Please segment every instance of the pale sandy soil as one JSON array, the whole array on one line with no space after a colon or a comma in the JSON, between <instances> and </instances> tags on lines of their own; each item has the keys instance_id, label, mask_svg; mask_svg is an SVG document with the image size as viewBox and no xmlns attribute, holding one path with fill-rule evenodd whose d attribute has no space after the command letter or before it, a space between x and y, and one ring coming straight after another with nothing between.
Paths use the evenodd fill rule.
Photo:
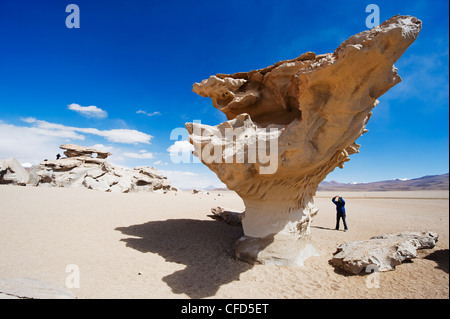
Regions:
<instances>
[{"instance_id":1,"label":"pale sandy soil","mask_svg":"<svg viewBox=\"0 0 450 319\"><path fill-rule=\"evenodd\" d=\"M65 271L68 265L77 264L80 274L80 288L71 289L77 298L395 298L449 298L449 212L448 191L354 193L340 193L347 201L349 232L333 231L335 220L335 206L330 202L335 193L317 193L316 204L320 210L312 225L312 238L320 256L308 259L303 267L290 268L264 265L251 265L232 259L232 245L242 234L242 229L207 217L212 207L219 206L241 210L244 203L232 192L212 193L208 195L195 195L182 191L176 196L172 194L114 194L82 189L53 189L26 187L0 186L0 279L19 277L33 278L65 288L67 277L72 274ZM381 233L432 230L441 236L435 249L420 252L420 258L398 266L395 271L379 273L378 278L366 276L350 276L334 268L329 262L338 245L345 242L366 239Z\"/></svg>"}]
</instances>

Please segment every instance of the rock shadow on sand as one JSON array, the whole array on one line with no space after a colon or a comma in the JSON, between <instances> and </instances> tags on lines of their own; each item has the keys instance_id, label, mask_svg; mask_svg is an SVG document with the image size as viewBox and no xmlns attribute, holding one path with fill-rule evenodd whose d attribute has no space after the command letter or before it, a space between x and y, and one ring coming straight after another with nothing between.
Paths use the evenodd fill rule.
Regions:
<instances>
[{"instance_id":1,"label":"rock shadow on sand","mask_svg":"<svg viewBox=\"0 0 450 319\"><path fill-rule=\"evenodd\" d=\"M134 238L121 239L129 247L144 253L154 253L160 255L168 262L173 262L186 265L185 269L176 272L163 278L163 281L169 285L175 294L186 294L192 298L202 298L214 296L219 288L223 285L239 279L240 274L250 269L252 266L246 263L235 260L233 254L233 245L243 234L242 226L230 226L222 221L214 221L183 219L171 219L162 221L153 221L142 224L115 228L121 232Z\"/></svg>"},{"instance_id":2,"label":"rock shadow on sand","mask_svg":"<svg viewBox=\"0 0 450 319\"><path fill-rule=\"evenodd\" d=\"M436 264L436 268L442 270L448 274L449 272L449 249L440 249L442 250L437 250L429 254L425 257L424 256L425 259L434 261Z\"/></svg>"}]
</instances>

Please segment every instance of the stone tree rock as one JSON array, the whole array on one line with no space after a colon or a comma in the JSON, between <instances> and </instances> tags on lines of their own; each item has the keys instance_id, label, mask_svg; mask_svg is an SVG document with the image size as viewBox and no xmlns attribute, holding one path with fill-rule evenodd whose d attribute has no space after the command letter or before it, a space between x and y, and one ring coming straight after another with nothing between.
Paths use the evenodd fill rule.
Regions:
<instances>
[{"instance_id":1,"label":"stone tree rock","mask_svg":"<svg viewBox=\"0 0 450 319\"><path fill-rule=\"evenodd\" d=\"M351 274L358 274L366 270L367 274L371 270L383 272L393 270L404 261L413 259L418 257L417 250L434 248L439 237L438 235L430 231L426 232L420 232L388 234L373 237L367 240L346 243L339 246L331 261L332 264Z\"/></svg>"},{"instance_id":2,"label":"stone tree rock","mask_svg":"<svg viewBox=\"0 0 450 319\"><path fill-rule=\"evenodd\" d=\"M61 148L66 150L65 154L67 158L42 162L37 166L33 166L30 171L29 183L36 186L65 187L83 187L96 190L108 192L119 192L123 193L145 191L156 191L160 192L177 191L170 184L165 176L161 175L155 168L147 167L137 167L132 170L128 170L113 166L105 159L112 154L91 148L75 145L62 145ZM98 157L91 157L96 153Z\"/></svg>"},{"instance_id":3,"label":"stone tree rock","mask_svg":"<svg viewBox=\"0 0 450 319\"><path fill-rule=\"evenodd\" d=\"M379 97L401 81L394 64L415 40L421 29L421 21L411 16L395 16L376 27L353 36L341 44L333 53L317 55L309 51L292 60L282 61L263 69L232 74L218 74L193 85L193 91L202 96L211 98L213 105L227 116L228 121L214 127L197 123L187 123L186 127L190 134L190 141L194 147L194 154L208 167L215 172L221 181L242 198L246 207L242 223L246 237L261 238L271 236L276 240L295 242L299 238L306 238L312 218L318 211L313 202L313 197L320 182L337 167L342 168L351 154L358 153L360 145L356 144L356 140L367 131L366 126ZM253 247L253 254L257 260L261 245L248 244ZM242 246L251 241L241 240L237 246L237 256ZM283 259L282 252L276 258ZM303 242L298 249L305 247Z\"/></svg>"},{"instance_id":4,"label":"stone tree rock","mask_svg":"<svg viewBox=\"0 0 450 319\"><path fill-rule=\"evenodd\" d=\"M7 184L25 186L28 180L29 176L28 172L24 169L20 162L15 158L11 158L6 160L0 160L0 184Z\"/></svg>"}]
</instances>

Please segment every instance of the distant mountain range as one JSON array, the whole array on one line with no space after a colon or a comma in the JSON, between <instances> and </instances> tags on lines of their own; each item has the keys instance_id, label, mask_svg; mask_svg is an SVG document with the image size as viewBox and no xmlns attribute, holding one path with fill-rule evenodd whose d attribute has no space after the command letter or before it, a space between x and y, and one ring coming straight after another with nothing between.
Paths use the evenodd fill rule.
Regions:
<instances>
[{"instance_id":1,"label":"distant mountain range","mask_svg":"<svg viewBox=\"0 0 450 319\"><path fill-rule=\"evenodd\" d=\"M320 183L317 191L333 191L337 190L346 191L402 191L425 190L449 190L449 173L446 174L426 176L408 180L398 179L382 181L366 183L342 183L334 181ZM210 191L230 191L226 188L218 188L211 185L201 190ZM183 189L186 190L193 190L191 189Z\"/></svg>"},{"instance_id":2,"label":"distant mountain range","mask_svg":"<svg viewBox=\"0 0 450 319\"><path fill-rule=\"evenodd\" d=\"M424 190L449 190L449 173L439 175L433 175L407 180L400 180L398 179L367 183L341 183L333 181L327 182L323 182L318 186L318 191L332 191L336 190L357 191L401 191Z\"/></svg>"}]
</instances>

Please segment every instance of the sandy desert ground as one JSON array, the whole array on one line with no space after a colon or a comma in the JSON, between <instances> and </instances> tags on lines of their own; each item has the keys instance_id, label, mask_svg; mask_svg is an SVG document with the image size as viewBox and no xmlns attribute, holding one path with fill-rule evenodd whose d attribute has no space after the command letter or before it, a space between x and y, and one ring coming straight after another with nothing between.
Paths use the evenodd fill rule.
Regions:
<instances>
[{"instance_id":1,"label":"sandy desert ground","mask_svg":"<svg viewBox=\"0 0 450 319\"><path fill-rule=\"evenodd\" d=\"M242 234L242 229L208 217L211 208L217 206L239 210L243 210L243 203L234 192L213 192L209 195L192 194L188 192L167 195L150 193L117 194L81 189L0 186L0 279L20 277L34 278L64 288L69 274L66 270L68 265L77 265L80 273L80 287L71 289L76 298L340 298L449 298L449 191L399 192L366 192L340 193L347 201L347 219L350 231L334 231L335 208L330 199L336 193L318 192L315 201L320 210L311 227L313 242L320 256L308 258L303 267L285 267L265 265L251 265L232 258L232 245ZM395 271L378 273L378 288L369 283L367 275L350 276L328 264L338 245L345 242L366 239L374 235L393 232L431 230L441 235L435 249L419 251L420 258L398 266Z\"/></svg>"}]
</instances>

